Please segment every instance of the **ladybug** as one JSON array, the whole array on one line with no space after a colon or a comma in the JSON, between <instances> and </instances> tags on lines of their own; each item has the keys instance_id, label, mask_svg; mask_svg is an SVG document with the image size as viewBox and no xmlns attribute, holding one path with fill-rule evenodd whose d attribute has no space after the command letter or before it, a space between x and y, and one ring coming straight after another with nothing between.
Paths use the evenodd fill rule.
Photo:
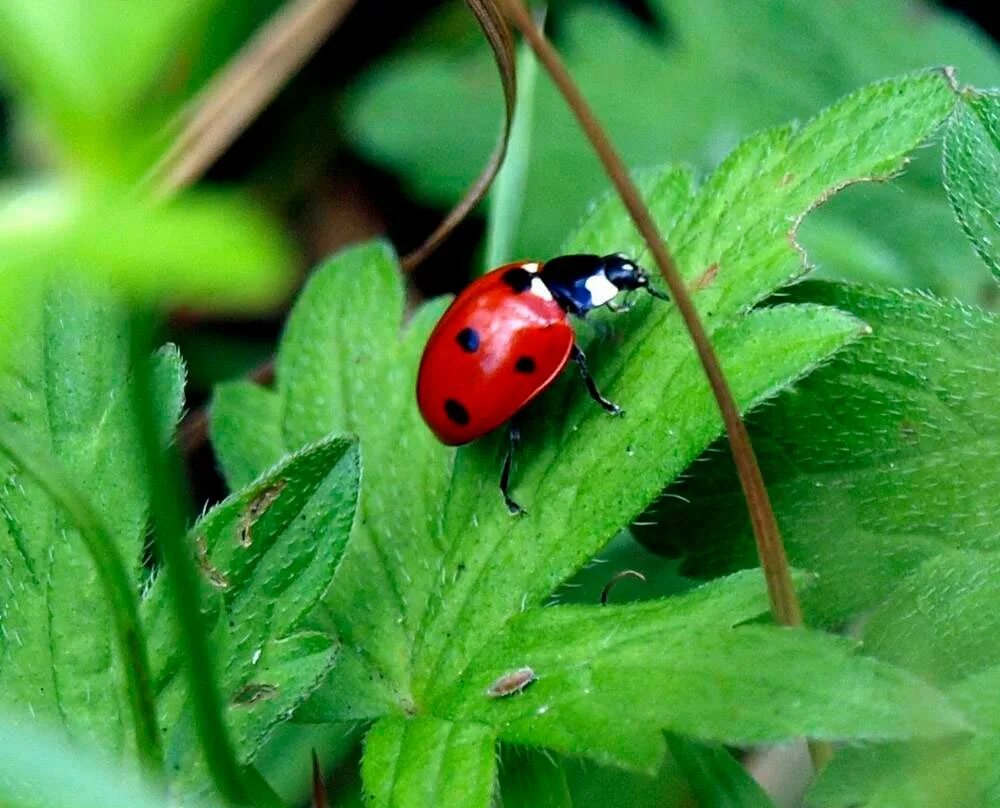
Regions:
<instances>
[{"instance_id":1,"label":"ladybug","mask_svg":"<svg viewBox=\"0 0 1000 808\"><path fill-rule=\"evenodd\" d=\"M428 340L419 368L416 393L420 412L433 433L446 445L463 445L510 423L510 444L500 476L500 491L512 515L523 511L507 492L513 455L520 437L513 418L550 385L571 358L576 362L589 395L609 413L619 416L623 411L600 393L587 368L586 357L577 344L569 314L582 318L595 307L605 306L614 311L626 310L615 303L618 293L641 289L664 301L670 298L650 285L647 273L621 253L603 256L584 254L559 256L546 262L517 262L494 269L465 288L442 316Z\"/></svg>"}]
</instances>

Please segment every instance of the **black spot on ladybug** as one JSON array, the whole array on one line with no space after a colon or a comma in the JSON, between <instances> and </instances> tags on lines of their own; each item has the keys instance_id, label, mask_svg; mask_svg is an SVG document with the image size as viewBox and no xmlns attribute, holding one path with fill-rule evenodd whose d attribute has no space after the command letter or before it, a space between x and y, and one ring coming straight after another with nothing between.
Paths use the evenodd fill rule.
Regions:
<instances>
[{"instance_id":1,"label":"black spot on ladybug","mask_svg":"<svg viewBox=\"0 0 1000 808\"><path fill-rule=\"evenodd\" d=\"M471 353L475 352L478 348L480 343L480 338L478 332L471 328L464 328L457 334L456 339L461 348L465 351Z\"/></svg>"},{"instance_id":2,"label":"black spot on ladybug","mask_svg":"<svg viewBox=\"0 0 1000 808\"><path fill-rule=\"evenodd\" d=\"M444 407L445 411L449 419L458 424L463 426L469 424L469 414L467 410L461 403L454 399L446 399Z\"/></svg>"},{"instance_id":3,"label":"black spot on ladybug","mask_svg":"<svg viewBox=\"0 0 1000 808\"><path fill-rule=\"evenodd\" d=\"M533 275L523 268L518 267L508 270L502 277L503 281L516 293L522 293L530 288Z\"/></svg>"},{"instance_id":4,"label":"black spot on ladybug","mask_svg":"<svg viewBox=\"0 0 1000 808\"><path fill-rule=\"evenodd\" d=\"M517 361L515 365L515 370L520 373L526 374L530 374L534 372L536 368L536 364L533 358L529 356L522 356Z\"/></svg>"}]
</instances>

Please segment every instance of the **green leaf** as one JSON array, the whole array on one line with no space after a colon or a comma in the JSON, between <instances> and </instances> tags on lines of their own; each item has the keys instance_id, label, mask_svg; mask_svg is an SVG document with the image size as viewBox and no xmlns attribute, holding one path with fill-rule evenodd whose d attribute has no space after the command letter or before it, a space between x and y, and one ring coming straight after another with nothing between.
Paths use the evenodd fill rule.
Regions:
<instances>
[{"instance_id":1,"label":"green leaf","mask_svg":"<svg viewBox=\"0 0 1000 808\"><path fill-rule=\"evenodd\" d=\"M351 431L359 436L365 455L365 487L359 505L359 517L343 564L327 599L330 615L345 647L336 678L358 684L357 690L345 684L352 709L342 717L347 720L375 717L407 693L412 636L438 572L430 560L442 554L437 525L452 453L439 445L420 419L413 396L417 363L429 332L443 308L439 302L422 309L400 337L403 292L394 258L385 246L374 244L349 250L314 272L294 309L279 350L277 366L277 405L279 422L259 420L225 403L226 391L221 392L212 435L224 436L222 445L252 446L255 434L273 435L278 428L288 449L335 431ZM230 469L244 461L231 454ZM279 450L269 439L269 451Z\"/></svg>"},{"instance_id":2,"label":"green leaf","mask_svg":"<svg viewBox=\"0 0 1000 808\"><path fill-rule=\"evenodd\" d=\"M704 745L668 732L666 738L669 750L686 776L699 803L724 808L773 808L773 802L743 767L728 751L721 747Z\"/></svg>"},{"instance_id":3,"label":"green leaf","mask_svg":"<svg viewBox=\"0 0 1000 808\"><path fill-rule=\"evenodd\" d=\"M142 783L134 771L88 747L71 745L63 738L37 726L0 720L0 803L6 808L166 808L170 804L155 785ZM211 808L215 803L203 802L203 808Z\"/></svg>"},{"instance_id":4,"label":"green leaf","mask_svg":"<svg viewBox=\"0 0 1000 808\"><path fill-rule=\"evenodd\" d=\"M950 683L1000 663L1000 619L994 607L1000 597L1000 552L952 551L924 563L898 587L874 613L866 625L864 635L867 652L881 659L903 666L930 681Z\"/></svg>"},{"instance_id":5,"label":"green leaf","mask_svg":"<svg viewBox=\"0 0 1000 808\"><path fill-rule=\"evenodd\" d=\"M959 805L970 808L988 808L1000 801L1000 776L995 763L1000 752L1000 700L1000 666L994 666L964 680L951 688L952 702L964 710L975 730L971 737L934 743L918 743L846 748L838 753L809 793L808 805L818 808L877 808L935 808L942 805Z\"/></svg>"},{"instance_id":6,"label":"green leaf","mask_svg":"<svg viewBox=\"0 0 1000 808\"><path fill-rule=\"evenodd\" d=\"M3 427L44 456L56 457L67 475L85 485L95 509L115 539L135 592L139 590L142 552L146 531L147 486L127 384L130 376L127 314L113 298L64 280L57 285L41 283L20 299L17 307L0 310L0 417ZM0 552L9 586L3 601L3 630L0 634L0 705L14 722L30 716L65 729L70 738L113 756L129 756L132 744L126 687L130 687L116 649L109 608L98 585L92 559L68 518L15 464L0 459ZM154 371L163 441L171 435L182 405L183 367L176 352L167 348L156 356ZM87 608L80 608L82 582L87 582Z\"/></svg>"},{"instance_id":7,"label":"green leaf","mask_svg":"<svg viewBox=\"0 0 1000 808\"><path fill-rule=\"evenodd\" d=\"M213 6L215 0L181 0L169 3L147 0L125 3L101 0L82 5L51 0L4 0L0 5L0 27L5 31L0 46L0 59L24 99L40 112L65 149L89 162L114 160L165 119L169 89L154 85L168 67L176 69L184 44L181 37Z\"/></svg>"},{"instance_id":8,"label":"green leaf","mask_svg":"<svg viewBox=\"0 0 1000 808\"><path fill-rule=\"evenodd\" d=\"M280 460L286 451L280 429L280 398L275 392L246 381L222 383L215 388L210 411L210 432L212 445L227 483L232 490L243 488L255 479L261 472Z\"/></svg>"},{"instance_id":9,"label":"green leaf","mask_svg":"<svg viewBox=\"0 0 1000 808\"><path fill-rule=\"evenodd\" d=\"M511 621L432 706L436 714L496 727L500 740L548 748L654 773L664 756L660 727L706 741L738 745L781 740L801 734L824 739L929 736L959 732L965 723L940 695L919 681L887 665L851 655L851 644L827 635L762 626L729 628L766 610L761 577L755 574L714 582L688 595L620 607L564 606L528 610ZM512 672L530 668L535 679L515 697L490 697L491 685ZM754 707L766 703L766 712Z\"/></svg>"},{"instance_id":10,"label":"green leaf","mask_svg":"<svg viewBox=\"0 0 1000 808\"><path fill-rule=\"evenodd\" d=\"M120 190L84 193L56 186L6 188L0 202L0 276L38 273L40 268L60 267L92 278L97 285L111 285L138 302L175 305L184 303L213 309L266 307L273 304L288 287L291 265L291 247L272 221L247 202L229 194L191 192L162 205L137 201L133 194Z\"/></svg>"},{"instance_id":11,"label":"green leaf","mask_svg":"<svg viewBox=\"0 0 1000 808\"><path fill-rule=\"evenodd\" d=\"M616 320L620 337L599 343L589 354L598 386L627 410L627 417L613 426L576 388L563 383L531 409L512 494L530 515L512 524L499 499L489 500L500 463L501 440L481 441L459 451L444 524L446 593L434 600L416 656L418 690L449 681L487 637L528 602L539 602L656 497L660 482L676 477L720 431L720 423L701 370L676 310L645 301L629 317ZM738 319L743 310L804 271L790 243L798 220L822 197L856 177L890 172L954 105L945 76L927 72L866 87L825 111L797 131L789 128L764 132L742 144L703 185L680 214L674 210L661 225L685 277L696 290L695 302L716 345L738 404L746 410L782 388L861 332L859 323L826 309L777 309ZM663 175L671 189L678 185L675 172ZM620 244L600 243L602 253L620 249ZM462 617L476 613L475 623ZM587 231L588 244L598 240Z\"/></svg>"},{"instance_id":12,"label":"green leaf","mask_svg":"<svg viewBox=\"0 0 1000 808\"><path fill-rule=\"evenodd\" d=\"M764 127L807 116L857 86L891 75L931 65L956 64L964 80L983 86L1000 85L1000 61L990 40L963 20L931 7L915 18L907 0L864 0L846 5L793 0L733 4L718 0L693 4L676 0L655 0L649 4L658 26L645 28L611 4L559 4L551 10L552 31L572 73L630 166L648 166L671 160L709 170L744 137ZM481 89L495 79L495 70L484 48L456 52L449 43L393 55L360 79L348 99L347 123L350 140L366 157L392 169L420 197L447 208L460 196L490 148L501 110L498 100ZM900 286L917 285L972 299L985 280L981 267L964 249L939 181L935 158L916 159L913 170L887 187L859 189L816 215L807 240L819 265L842 277L873 280L872 265L880 266L882 277ZM549 257L592 199L607 185L600 166L550 81L539 82L523 215L515 255ZM848 248L853 259L845 267L843 259Z\"/></svg>"},{"instance_id":13,"label":"green leaf","mask_svg":"<svg viewBox=\"0 0 1000 808\"><path fill-rule=\"evenodd\" d=\"M240 762L249 763L277 724L287 719L332 668L338 647L328 636L304 629L307 618L324 596L344 551L353 522L360 470L356 443L350 439L333 436L295 453L207 513L190 532L204 577L203 610L216 648L221 687L230 704L226 717ZM203 787L204 762L198 758L183 677L177 676L181 662L174 639L176 632L162 579L155 581L143 605L153 642L154 677L161 696L161 723L172 731L168 750L175 772L174 787L187 792Z\"/></svg>"},{"instance_id":14,"label":"green leaf","mask_svg":"<svg viewBox=\"0 0 1000 808\"><path fill-rule=\"evenodd\" d=\"M430 717L401 718L381 718L366 736L362 774L373 806L400 808L435 805L444 808L488 807L490 803L496 772L493 732L488 727L464 723L459 724Z\"/></svg>"},{"instance_id":15,"label":"green leaf","mask_svg":"<svg viewBox=\"0 0 1000 808\"><path fill-rule=\"evenodd\" d=\"M526 748L513 746L502 746L498 785L499 797L498 808L572 808L573 804L565 771L562 765L550 754Z\"/></svg>"},{"instance_id":16,"label":"green leaf","mask_svg":"<svg viewBox=\"0 0 1000 808\"><path fill-rule=\"evenodd\" d=\"M1000 350L1000 323L995 316L916 293L886 293L820 284L798 286L797 297L846 309L870 324L874 333L750 418L750 430L793 565L819 573L817 583L804 597L812 617L836 624L879 602L923 561L951 548L990 550L996 546L993 526L1000 518L995 490L1000 466L996 380ZM756 564L749 526L728 457L716 452L700 465L698 475L675 485L657 506L654 518L663 527L639 530L644 542L686 554L685 572L702 576Z\"/></svg>"},{"instance_id":17,"label":"green leaf","mask_svg":"<svg viewBox=\"0 0 1000 808\"><path fill-rule=\"evenodd\" d=\"M963 103L959 104L948 126L944 154L944 167L947 192L956 216L978 254L1000 281L1000 221L997 216L1000 205L1000 94L968 92L962 95Z\"/></svg>"}]
</instances>

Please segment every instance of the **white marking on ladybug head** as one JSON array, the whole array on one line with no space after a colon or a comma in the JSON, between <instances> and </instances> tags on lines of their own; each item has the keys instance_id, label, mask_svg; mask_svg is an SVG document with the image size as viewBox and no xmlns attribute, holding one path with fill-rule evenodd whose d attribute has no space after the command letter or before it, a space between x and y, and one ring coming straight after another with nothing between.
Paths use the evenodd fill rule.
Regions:
<instances>
[{"instance_id":1,"label":"white marking on ladybug head","mask_svg":"<svg viewBox=\"0 0 1000 808\"><path fill-rule=\"evenodd\" d=\"M604 305L614 299L620 291L607 277L602 270L586 279L585 286L591 297L591 304L595 307Z\"/></svg>"},{"instance_id":2,"label":"white marking on ladybug head","mask_svg":"<svg viewBox=\"0 0 1000 808\"><path fill-rule=\"evenodd\" d=\"M522 268L528 272L533 274L538 272L540 268L540 264L537 262L527 262L522 264Z\"/></svg>"},{"instance_id":3,"label":"white marking on ladybug head","mask_svg":"<svg viewBox=\"0 0 1000 808\"><path fill-rule=\"evenodd\" d=\"M532 279L530 289L531 293L547 301L552 301L553 297L550 291L544 282L539 276Z\"/></svg>"}]
</instances>

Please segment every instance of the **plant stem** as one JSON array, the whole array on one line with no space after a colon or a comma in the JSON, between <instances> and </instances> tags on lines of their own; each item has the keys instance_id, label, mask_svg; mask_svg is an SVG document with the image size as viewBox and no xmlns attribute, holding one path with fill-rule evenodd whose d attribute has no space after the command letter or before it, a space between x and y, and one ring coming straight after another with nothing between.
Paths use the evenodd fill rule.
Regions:
<instances>
[{"instance_id":1,"label":"plant stem","mask_svg":"<svg viewBox=\"0 0 1000 808\"><path fill-rule=\"evenodd\" d=\"M156 709L146 645L139 616L137 600L123 561L110 531L89 501L57 464L41 453L37 447L28 447L7 431L0 434L0 450L18 465L22 471L35 481L56 505L63 510L80 535L92 559L110 606L114 629L122 658L129 672L125 685L133 719L138 755L147 772L162 778L164 759L157 723Z\"/></svg>"},{"instance_id":2,"label":"plant stem","mask_svg":"<svg viewBox=\"0 0 1000 808\"><path fill-rule=\"evenodd\" d=\"M801 611L792 581L785 551L765 486L746 429L711 344L678 270L625 166L555 50L536 27L522 0L500 0L514 24L528 41L578 120L654 258L671 292L673 299L690 334L721 413L747 505L768 590L772 613L777 623L788 626L802 625Z\"/></svg>"},{"instance_id":3,"label":"plant stem","mask_svg":"<svg viewBox=\"0 0 1000 808\"><path fill-rule=\"evenodd\" d=\"M131 388L140 440L140 449L147 471L150 489L150 522L164 565L171 606L178 629L178 639L183 655L196 732L212 778L219 793L232 804L253 804L246 785L223 719L223 705L214 663L201 617L202 596L193 545L187 540L184 504L187 500L183 486L181 469L175 446L163 447L159 432L154 387L149 359L151 317L142 311L133 315L130 333L133 374Z\"/></svg>"}]
</instances>

